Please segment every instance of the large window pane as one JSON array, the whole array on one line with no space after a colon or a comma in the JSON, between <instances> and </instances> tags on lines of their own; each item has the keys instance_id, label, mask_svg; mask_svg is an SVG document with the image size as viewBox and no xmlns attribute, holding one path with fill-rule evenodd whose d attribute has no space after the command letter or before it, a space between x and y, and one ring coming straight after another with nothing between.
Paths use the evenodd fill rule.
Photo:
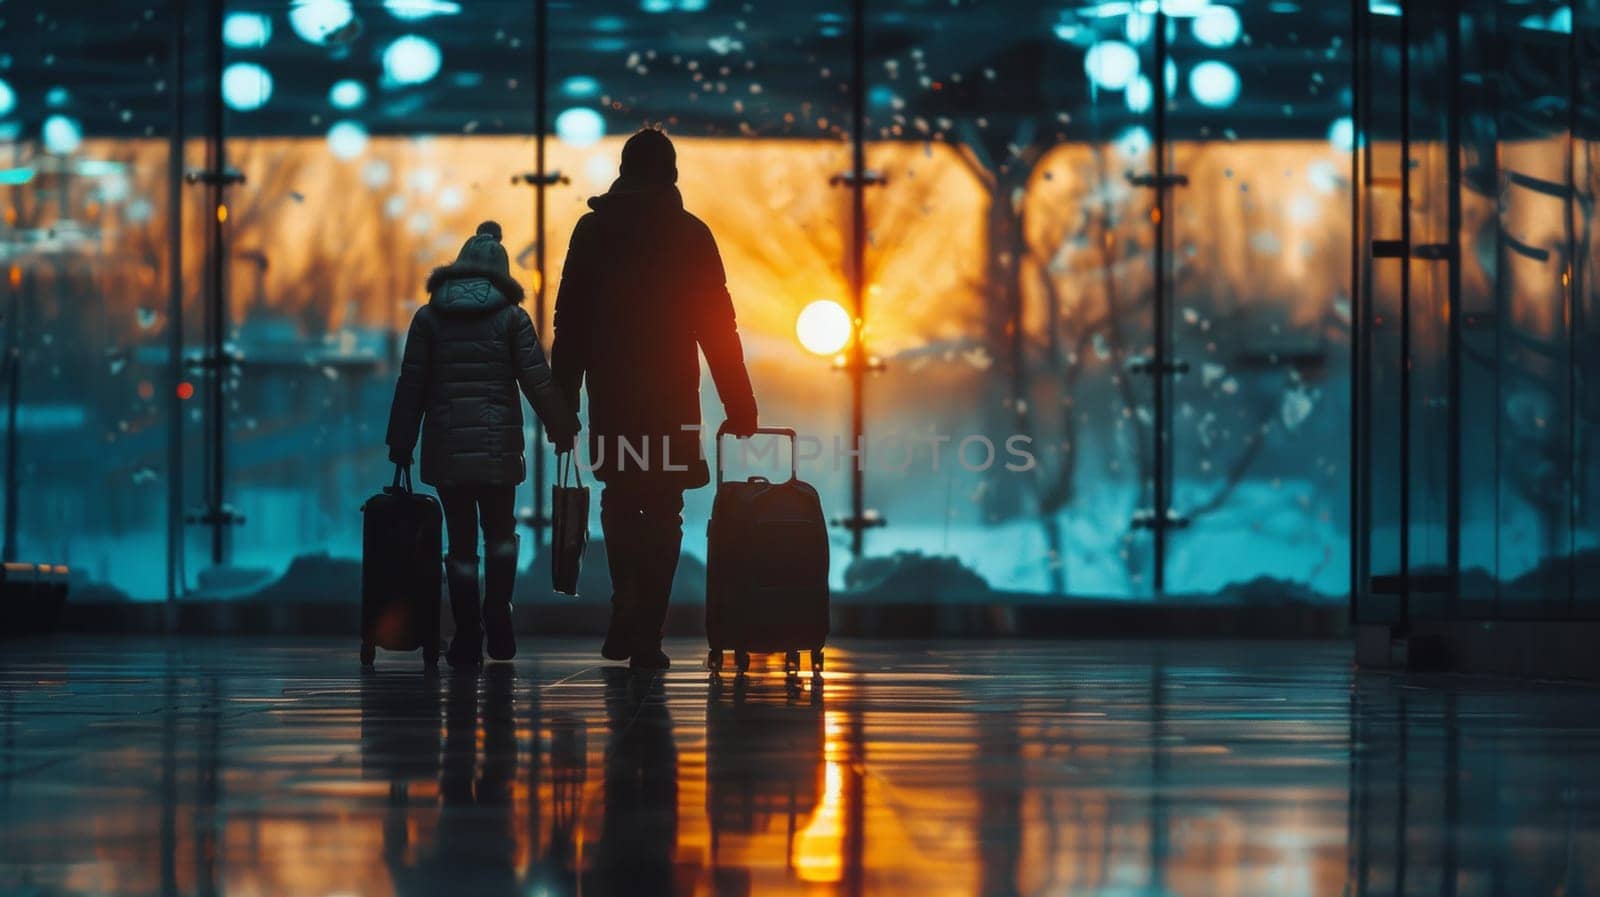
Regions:
<instances>
[{"instance_id":1,"label":"large window pane","mask_svg":"<svg viewBox=\"0 0 1600 897\"><path fill-rule=\"evenodd\" d=\"M6 33L15 38L25 29L29 39L7 41L0 73L0 197L6 213L0 239L0 311L4 314L5 449L14 474L4 491L8 559L71 564L82 594L107 597L106 589L148 599L166 595L167 450L172 391L167 351L169 263L168 132L171 125L171 36L177 25L169 5L155 2L109 22L105 10L77 4L20 3L5 8Z\"/></svg>"},{"instance_id":2,"label":"large window pane","mask_svg":"<svg viewBox=\"0 0 1600 897\"><path fill-rule=\"evenodd\" d=\"M992 27L998 8L979 4L928 17L917 4L872 5L868 18L868 112L872 165L887 176L870 246L884 271L906 273L877 285L892 298L878 308L904 333L886 356L890 367L881 379L885 407L873 422L908 438L945 438L938 472L931 470L932 450L924 443L909 474L877 479L889 527L871 538L875 551L909 550L952 555L1000 591L1105 597L1149 594L1152 557L1148 537L1133 526L1147 500L1150 425L1146 384L1126 375L1127 364L1148 349L1149 232L1124 174L1148 165L1149 135L1121 89L1153 64L1123 42L1126 18L1041 4L1006 5L1009 28ZM1015 437L1036 463L1028 471L1008 469L1022 459L1006 448ZM1086 77L1086 58L1105 54L1099 81ZM922 262L930 242L942 250L938 265Z\"/></svg>"},{"instance_id":3,"label":"large window pane","mask_svg":"<svg viewBox=\"0 0 1600 897\"><path fill-rule=\"evenodd\" d=\"M1251 584L1274 600L1345 600L1348 581L1349 259L1349 10L1344 4L1291 9L1266 2L1187 9L1170 18L1167 122L1169 172L1184 179L1171 193L1166 320L1177 374L1170 412L1174 513L1183 526L1171 535L1166 561L1169 592L1231 597Z\"/></svg>"}]
</instances>

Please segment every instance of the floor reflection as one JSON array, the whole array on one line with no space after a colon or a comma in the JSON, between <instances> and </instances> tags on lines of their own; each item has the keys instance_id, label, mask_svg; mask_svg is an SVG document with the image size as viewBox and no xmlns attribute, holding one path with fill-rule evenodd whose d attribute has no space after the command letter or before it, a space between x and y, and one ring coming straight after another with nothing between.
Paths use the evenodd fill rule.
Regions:
<instances>
[{"instance_id":1,"label":"floor reflection","mask_svg":"<svg viewBox=\"0 0 1600 897\"><path fill-rule=\"evenodd\" d=\"M619 667L602 669L606 738L603 768L603 813L591 867L587 871L585 893L668 897L681 891L673 855L677 842L679 803L678 773L679 760L662 674L638 673ZM682 892L691 893L694 881L690 878Z\"/></svg>"},{"instance_id":2,"label":"floor reflection","mask_svg":"<svg viewBox=\"0 0 1600 897\"><path fill-rule=\"evenodd\" d=\"M426 675L400 660L362 675L345 645L322 642L14 642L0 660L0 895L309 895L315 897L434 895L864 895L1218 895L1486 895L1600 893L1600 698L1594 690L1467 680L1423 680L1353 675L1345 645L846 643L831 649L828 678L797 678L759 666L750 676L712 680L692 669L646 676L594 665L581 644L537 642L514 665L492 665L478 675Z\"/></svg>"}]
</instances>

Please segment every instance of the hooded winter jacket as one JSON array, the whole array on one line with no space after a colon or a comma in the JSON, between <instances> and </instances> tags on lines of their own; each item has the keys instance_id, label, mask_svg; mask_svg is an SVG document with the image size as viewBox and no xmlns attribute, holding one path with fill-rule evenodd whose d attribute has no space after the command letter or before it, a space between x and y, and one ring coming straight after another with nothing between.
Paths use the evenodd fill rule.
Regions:
<instances>
[{"instance_id":1,"label":"hooded winter jacket","mask_svg":"<svg viewBox=\"0 0 1600 897\"><path fill-rule=\"evenodd\" d=\"M589 453L597 478L609 483L628 480L689 488L707 484L709 473L698 431L701 422L699 354L702 350L729 419L754 428L757 411L719 252L708 226L683 208L681 195L674 185L634 181L619 178L606 194L590 199L591 212L579 219L571 238L556 305L552 366L565 401L576 409L581 385L587 384Z\"/></svg>"},{"instance_id":2,"label":"hooded winter jacket","mask_svg":"<svg viewBox=\"0 0 1600 897\"><path fill-rule=\"evenodd\" d=\"M510 277L508 261L497 224L488 221L465 243L455 263L434 270L426 283L431 300L417 311L410 326L389 419L387 439L392 461L409 464L420 424L422 430L421 481L434 486L456 485L519 484L526 478L525 448L519 387L541 420L552 442L563 445L579 431L578 420L556 389L529 315L520 305L524 290Z\"/></svg>"}]
</instances>

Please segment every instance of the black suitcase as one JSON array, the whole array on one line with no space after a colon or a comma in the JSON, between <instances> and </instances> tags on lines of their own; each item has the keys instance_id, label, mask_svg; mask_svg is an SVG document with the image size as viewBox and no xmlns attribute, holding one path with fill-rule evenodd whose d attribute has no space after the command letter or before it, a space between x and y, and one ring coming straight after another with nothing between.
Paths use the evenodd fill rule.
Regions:
<instances>
[{"instance_id":1,"label":"black suitcase","mask_svg":"<svg viewBox=\"0 0 1600 897\"><path fill-rule=\"evenodd\" d=\"M723 431L717 434L716 457L717 489L708 526L706 628L710 650L706 664L712 671L721 670L723 650L734 650L737 669L742 673L748 669L750 652L785 653L785 671L798 672L800 651L810 650L813 673L823 670L823 650L829 630L829 546L826 522L815 487L798 479L794 456L796 433L789 428L760 428L757 433L785 436L790 442L791 473L788 481L774 482L756 475L743 481L724 481L722 459Z\"/></svg>"},{"instance_id":2,"label":"black suitcase","mask_svg":"<svg viewBox=\"0 0 1600 897\"><path fill-rule=\"evenodd\" d=\"M361 661L364 666L373 664L377 647L395 651L422 649L426 666L436 665L440 647L440 597L442 578L442 511L435 497L413 491L409 467L397 466L393 484L363 503L362 611Z\"/></svg>"}]
</instances>

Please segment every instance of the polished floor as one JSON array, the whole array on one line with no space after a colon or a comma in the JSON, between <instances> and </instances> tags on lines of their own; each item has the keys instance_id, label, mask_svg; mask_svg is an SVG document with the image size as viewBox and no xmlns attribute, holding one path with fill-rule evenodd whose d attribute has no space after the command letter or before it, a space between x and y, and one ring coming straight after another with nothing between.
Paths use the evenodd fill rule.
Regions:
<instances>
[{"instance_id":1,"label":"polished floor","mask_svg":"<svg viewBox=\"0 0 1600 897\"><path fill-rule=\"evenodd\" d=\"M825 677L788 678L776 667L709 682L693 642L669 644L680 668L653 678L602 666L579 641L529 643L515 664L492 665L481 676L423 675L417 655L382 655L375 673L359 670L353 645L324 641L68 640L5 643L0 651L0 895L68 895L644 895L1273 895L1600 895L1600 691L1469 679L1420 680L1353 672L1348 645L1291 643L844 642L830 649Z\"/></svg>"}]
</instances>

